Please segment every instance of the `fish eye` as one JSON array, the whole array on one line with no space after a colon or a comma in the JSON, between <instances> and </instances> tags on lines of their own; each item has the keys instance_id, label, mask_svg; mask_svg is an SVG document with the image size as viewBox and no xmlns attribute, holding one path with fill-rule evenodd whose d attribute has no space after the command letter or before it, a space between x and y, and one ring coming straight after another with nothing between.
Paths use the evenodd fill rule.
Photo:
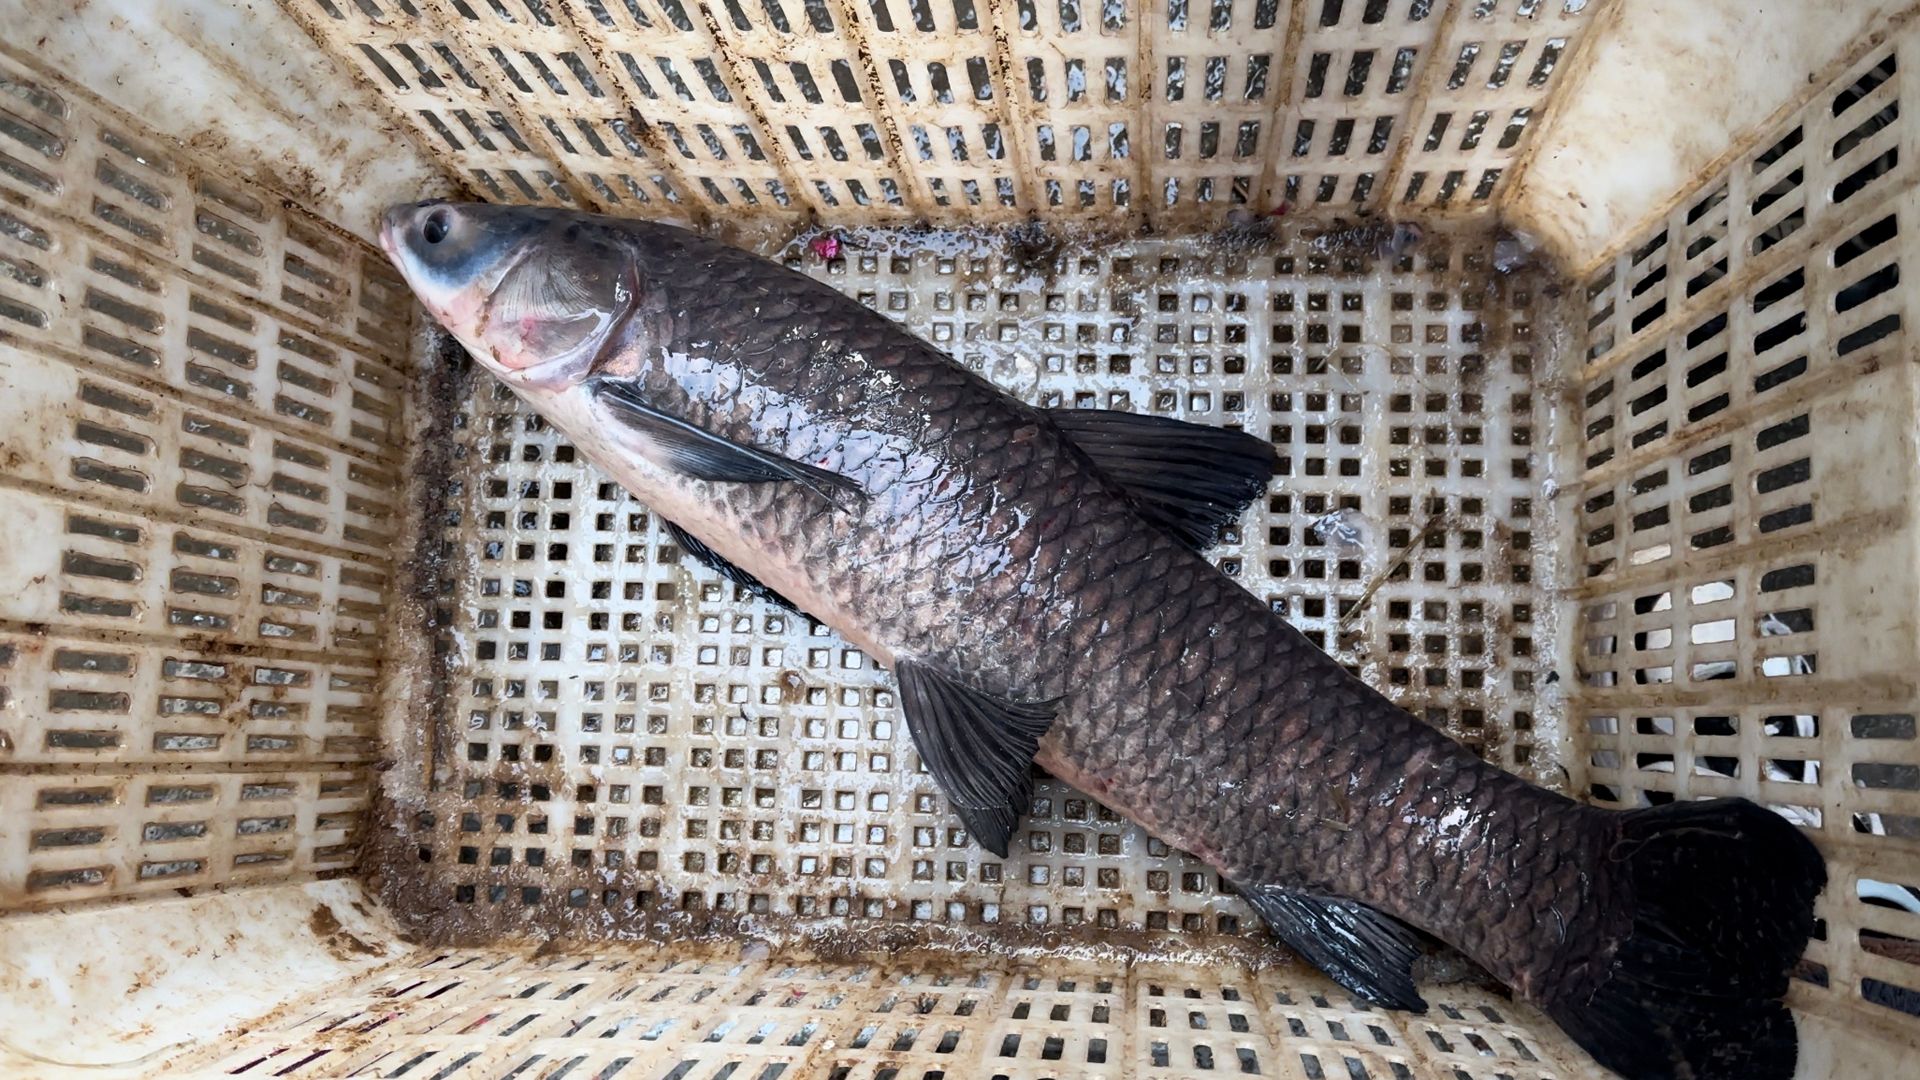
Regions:
<instances>
[{"instance_id":1,"label":"fish eye","mask_svg":"<svg viewBox=\"0 0 1920 1080\"><path fill-rule=\"evenodd\" d=\"M429 215L422 228L422 237L428 245L435 245L444 240L450 230L450 216L446 210L437 210Z\"/></svg>"}]
</instances>

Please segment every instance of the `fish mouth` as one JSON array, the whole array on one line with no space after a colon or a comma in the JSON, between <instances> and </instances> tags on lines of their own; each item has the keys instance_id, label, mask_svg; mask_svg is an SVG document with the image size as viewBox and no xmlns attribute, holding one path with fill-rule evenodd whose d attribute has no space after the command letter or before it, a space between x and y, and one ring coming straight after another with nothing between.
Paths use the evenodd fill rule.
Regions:
<instances>
[{"instance_id":1,"label":"fish mouth","mask_svg":"<svg viewBox=\"0 0 1920 1080\"><path fill-rule=\"evenodd\" d=\"M389 207L382 213L377 234L378 244L393 265L404 273L398 234L410 212L420 207L424 203L401 203Z\"/></svg>"}]
</instances>

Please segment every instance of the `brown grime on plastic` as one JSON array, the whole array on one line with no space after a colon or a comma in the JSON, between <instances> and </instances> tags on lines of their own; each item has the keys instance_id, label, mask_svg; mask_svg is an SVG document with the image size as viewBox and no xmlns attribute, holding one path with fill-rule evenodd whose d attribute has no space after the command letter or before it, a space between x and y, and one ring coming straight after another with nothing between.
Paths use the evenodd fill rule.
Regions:
<instances>
[{"instance_id":1,"label":"brown grime on plastic","mask_svg":"<svg viewBox=\"0 0 1920 1080\"><path fill-rule=\"evenodd\" d=\"M385 955L386 949L382 946L370 943L345 929L331 907L323 903L316 905L308 921L309 930L324 942L331 953L339 959L349 959L354 956L374 956Z\"/></svg>"}]
</instances>

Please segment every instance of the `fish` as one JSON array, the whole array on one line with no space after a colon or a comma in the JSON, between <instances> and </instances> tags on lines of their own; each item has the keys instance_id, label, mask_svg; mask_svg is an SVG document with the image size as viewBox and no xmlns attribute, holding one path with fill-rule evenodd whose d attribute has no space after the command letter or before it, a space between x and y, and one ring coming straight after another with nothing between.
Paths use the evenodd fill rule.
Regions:
<instances>
[{"instance_id":1,"label":"fish","mask_svg":"<svg viewBox=\"0 0 1920 1080\"><path fill-rule=\"evenodd\" d=\"M1205 552L1275 480L1274 448L1246 432L1121 411L1041 408L1013 397L863 304L782 265L671 225L552 209L429 200L390 208L379 241L427 312L484 366L724 575L827 626L892 673L910 743L974 843L1004 858L1031 803L1035 764L1215 868L1282 942L1361 1000L1391 1009L1424 1010L1412 967L1433 939L1455 948L1552 1019L1601 1063L1630 1078L1783 1078L1794 1072L1798 1034L1783 995L1811 932L1826 865L1812 841L1777 814L1738 797L1621 810L1588 806L1503 771L1377 693L1210 562Z\"/></svg>"}]
</instances>

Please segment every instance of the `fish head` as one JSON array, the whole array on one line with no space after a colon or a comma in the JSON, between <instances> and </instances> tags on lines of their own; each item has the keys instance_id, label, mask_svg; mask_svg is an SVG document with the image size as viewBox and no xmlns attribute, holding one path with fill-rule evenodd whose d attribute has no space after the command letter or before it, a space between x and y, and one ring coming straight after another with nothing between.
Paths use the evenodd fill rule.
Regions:
<instances>
[{"instance_id":1,"label":"fish head","mask_svg":"<svg viewBox=\"0 0 1920 1080\"><path fill-rule=\"evenodd\" d=\"M640 283L629 248L606 221L589 216L541 208L429 200L392 206L384 215L379 237L382 247L428 312L492 372L516 388L558 390L580 383L589 375L640 299Z\"/></svg>"}]
</instances>

